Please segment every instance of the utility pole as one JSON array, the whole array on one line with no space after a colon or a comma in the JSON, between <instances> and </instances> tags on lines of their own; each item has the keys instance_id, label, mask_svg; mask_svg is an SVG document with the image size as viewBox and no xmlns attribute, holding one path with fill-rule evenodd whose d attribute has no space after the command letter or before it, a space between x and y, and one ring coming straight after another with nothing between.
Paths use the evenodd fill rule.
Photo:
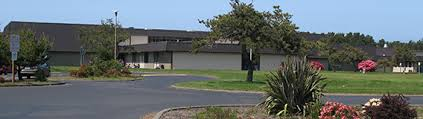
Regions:
<instances>
[{"instance_id":1,"label":"utility pole","mask_svg":"<svg viewBox=\"0 0 423 119\"><path fill-rule=\"evenodd\" d=\"M114 28L115 26L115 31L114 38L115 36L114 47L114 58L116 61L117 57L117 26L118 22L117 21L118 15L118 11L116 10L114 11L115 19L115 23Z\"/></svg>"}]
</instances>

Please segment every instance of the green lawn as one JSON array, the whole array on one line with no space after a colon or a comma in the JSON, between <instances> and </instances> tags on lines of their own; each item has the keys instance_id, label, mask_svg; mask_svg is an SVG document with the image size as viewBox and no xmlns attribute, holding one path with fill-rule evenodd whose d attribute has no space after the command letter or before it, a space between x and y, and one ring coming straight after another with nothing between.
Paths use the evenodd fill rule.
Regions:
<instances>
[{"instance_id":1,"label":"green lawn","mask_svg":"<svg viewBox=\"0 0 423 119\"><path fill-rule=\"evenodd\" d=\"M77 66L51 66L50 68L51 72L70 72L72 70L77 70L80 68Z\"/></svg>"},{"instance_id":2,"label":"green lawn","mask_svg":"<svg viewBox=\"0 0 423 119\"><path fill-rule=\"evenodd\" d=\"M332 72L326 71L321 74L328 79L323 82L327 83L326 92L329 93L341 93L364 94L373 94L392 93L415 94L423 94L423 75L415 74L401 74L387 73L373 72L365 74L360 73L356 72ZM178 83L177 82L176 86L181 87L209 89L231 90L252 91L263 91L267 88L264 81L267 73L269 72L263 71L258 71L254 72L254 82L250 83L244 82L246 75L246 71L230 70L158 70L136 69L132 69L133 71L154 72L170 73L187 74L203 76L209 76L214 77L218 80L186 82Z\"/></svg>"}]
</instances>

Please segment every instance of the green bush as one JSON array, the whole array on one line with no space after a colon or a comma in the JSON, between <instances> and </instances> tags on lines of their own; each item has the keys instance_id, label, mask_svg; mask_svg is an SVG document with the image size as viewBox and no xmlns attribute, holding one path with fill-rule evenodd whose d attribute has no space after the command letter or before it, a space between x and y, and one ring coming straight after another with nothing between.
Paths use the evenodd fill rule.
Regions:
<instances>
[{"instance_id":1,"label":"green bush","mask_svg":"<svg viewBox=\"0 0 423 119\"><path fill-rule=\"evenodd\" d=\"M129 69L125 68L123 64L120 63L116 60L109 60L105 61L99 60L100 61L95 61L87 66L81 66L79 70L75 71L75 70L70 72L70 75L74 77L86 78L90 76L97 76L114 77L125 76L129 76L130 73Z\"/></svg>"},{"instance_id":2,"label":"green bush","mask_svg":"<svg viewBox=\"0 0 423 119\"><path fill-rule=\"evenodd\" d=\"M79 69L77 70L71 70L70 73L71 76L81 78L85 78L89 76L88 67L85 65L81 65Z\"/></svg>"},{"instance_id":3,"label":"green bush","mask_svg":"<svg viewBox=\"0 0 423 119\"><path fill-rule=\"evenodd\" d=\"M309 115L310 113L315 114L310 111L306 111L307 107L315 102L319 101L322 95L322 91L325 85L320 82L325 79L321 75L318 70L313 69L308 62L306 58L291 57L287 57L282 63L280 67L276 72L272 72L265 77L267 77L266 84L270 88L266 90L266 99L260 104L267 110L268 114L273 115L281 116L285 113L296 115Z\"/></svg>"},{"instance_id":4,"label":"green bush","mask_svg":"<svg viewBox=\"0 0 423 119\"><path fill-rule=\"evenodd\" d=\"M364 109L364 113L368 118L373 119L413 119L417 118L417 114L416 109L412 109L409 104L408 102L408 98L407 98L402 95L392 96L389 93L388 95L384 95L380 100L381 103L378 105L373 105L375 106L369 105L365 105L363 111Z\"/></svg>"},{"instance_id":5,"label":"green bush","mask_svg":"<svg viewBox=\"0 0 423 119\"><path fill-rule=\"evenodd\" d=\"M35 81L47 81L47 79L46 72L43 72L45 71L40 68L38 68L38 69L35 73L35 78L36 76Z\"/></svg>"},{"instance_id":6,"label":"green bush","mask_svg":"<svg viewBox=\"0 0 423 119\"><path fill-rule=\"evenodd\" d=\"M205 111L196 114L196 119L237 119L237 112L233 110L229 109L225 109L218 107L207 107Z\"/></svg>"},{"instance_id":7,"label":"green bush","mask_svg":"<svg viewBox=\"0 0 423 119\"><path fill-rule=\"evenodd\" d=\"M0 77L0 83L3 83L7 81L2 77Z\"/></svg>"}]
</instances>

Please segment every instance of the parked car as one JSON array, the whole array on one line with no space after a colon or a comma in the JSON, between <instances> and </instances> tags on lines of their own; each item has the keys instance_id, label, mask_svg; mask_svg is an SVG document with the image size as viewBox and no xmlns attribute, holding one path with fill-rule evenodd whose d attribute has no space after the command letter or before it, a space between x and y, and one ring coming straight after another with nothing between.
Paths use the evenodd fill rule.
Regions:
<instances>
[{"instance_id":1,"label":"parked car","mask_svg":"<svg viewBox=\"0 0 423 119\"><path fill-rule=\"evenodd\" d=\"M50 76L50 67L49 65L45 63L46 64L42 64L37 66L28 67L24 67L21 72L22 76L26 76L28 79L32 77L30 76L35 76L36 72L39 70L41 70L47 78L48 77Z\"/></svg>"}]
</instances>

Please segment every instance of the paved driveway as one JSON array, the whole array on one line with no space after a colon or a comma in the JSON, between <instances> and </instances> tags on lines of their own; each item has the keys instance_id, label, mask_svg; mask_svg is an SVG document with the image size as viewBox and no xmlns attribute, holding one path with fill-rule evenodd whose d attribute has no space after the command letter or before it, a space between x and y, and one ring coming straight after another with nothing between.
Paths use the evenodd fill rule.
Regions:
<instances>
[{"instance_id":1,"label":"paved driveway","mask_svg":"<svg viewBox=\"0 0 423 119\"><path fill-rule=\"evenodd\" d=\"M209 92L205 91L184 90L180 90L169 88L170 85L176 82L198 80L208 80L208 78L191 76L174 76L170 77L162 76L154 76L152 77L146 77L146 80L134 81L110 82L78 81L68 81L69 85L45 87L27 87L5 88L0 88L0 119L138 119L140 115L143 115L149 112L159 111L165 108L179 106L214 104L245 104L258 103L261 98L259 94ZM329 96L330 100L335 100L350 104L359 104L364 102L371 97L361 96ZM423 97L413 97L411 102L416 103L423 104Z\"/></svg>"}]
</instances>

